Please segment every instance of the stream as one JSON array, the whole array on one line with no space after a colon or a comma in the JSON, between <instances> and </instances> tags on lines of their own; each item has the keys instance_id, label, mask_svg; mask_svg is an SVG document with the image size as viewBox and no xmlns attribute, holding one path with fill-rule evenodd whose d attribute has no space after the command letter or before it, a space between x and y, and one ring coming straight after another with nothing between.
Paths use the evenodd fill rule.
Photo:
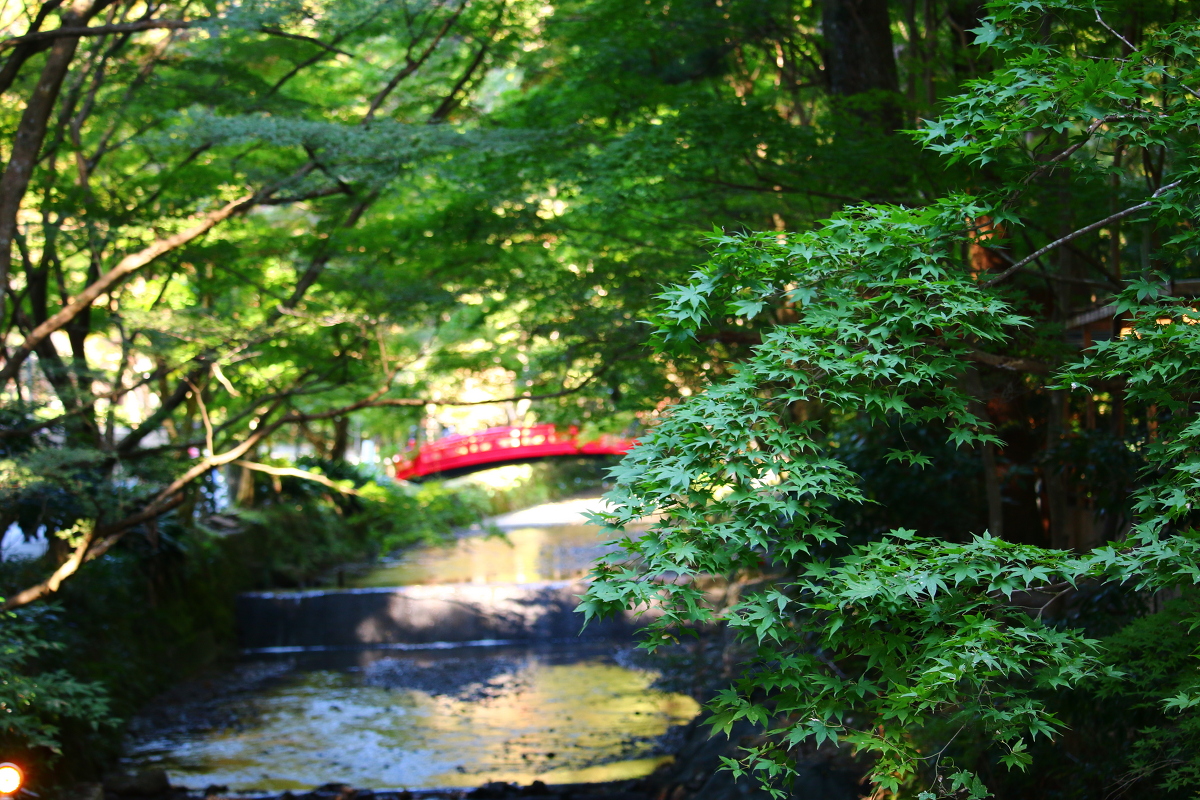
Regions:
<instances>
[{"instance_id":1,"label":"stream","mask_svg":"<svg viewBox=\"0 0 1200 800\"><path fill-rule=\"evenodd\" d=\"M463 532L446 546L418 548L351 580L345 589L260 593L238 599L246 643L284 641L288 644L247 647L238 668L201 691L182 690L149 708L131 725L124 763L131 769L164 768L174 784L198 789L220 785L233 792L282 792L337 782L369 789L416 789L478 786L489 781L565 783L600 782L642 777L670 758L664 736L699 713L692 698L654 689L655 673L637 666L628 630L603 638L573 639L580 624L560 602L542 616L554 619L556 635L526 607L545 612L543 596L569 597L604 546L583 513L600 508L600 498L579 498L507 514L492 521L494 527ZM471 633L479 628L494 601L505 637ZM448 614L465 596L474 604L469 627ZM525 604L516 618L508 611L514 597ZM392 617L403 604L403 626L397 628Z\"/></svg>"}]
</instances>

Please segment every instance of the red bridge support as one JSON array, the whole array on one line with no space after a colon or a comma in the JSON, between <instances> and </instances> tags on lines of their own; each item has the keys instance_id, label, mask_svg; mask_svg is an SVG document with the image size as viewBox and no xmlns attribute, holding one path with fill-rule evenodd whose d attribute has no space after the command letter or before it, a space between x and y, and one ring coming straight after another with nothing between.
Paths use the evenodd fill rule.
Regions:
<instances>
[{"instance_id":1,"label":"red bridge support","mask_svg":"<svg viewBox=\"0 0 1200 800\"><path fill-rule=\"evenodd\" d=\"M450 436L424 445L407 458L400 457L396 464L395 478L403 480L413 480L440 473L464 473L501 464L561 456L622 455L635 444L635 440L606 435L589 442L579 442L577 428L573 426L564 433L557 431L553 425L545 424L529 427L499 427L472 434Z\"/></svg>"}]
</instances>

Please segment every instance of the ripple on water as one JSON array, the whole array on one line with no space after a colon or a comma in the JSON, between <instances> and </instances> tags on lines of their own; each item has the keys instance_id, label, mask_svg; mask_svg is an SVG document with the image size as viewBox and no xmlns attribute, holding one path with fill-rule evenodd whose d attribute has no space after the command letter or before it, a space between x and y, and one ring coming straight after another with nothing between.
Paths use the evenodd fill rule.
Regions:
<instances>
[{"instance_id":1,"label":"ripple on water","mask_svg":"<svg viewBox=\"0 0 1200 800\"><path fill-rule=\"evenodd\" d=\"M157 738L150 732L131 744L129 761L138 766L165 766L176 783L198 786L221 783L236 791L303 789L330 782L342 782L364 788L470 786L493 780L558 783L615 780L647 774L663 759L656 741L671 726L688 722L699 710L692 698L652 689L653 673L620 666L607 654L545 647L525 650L506 648L480 653L457 651L398 655L361 654L357 671L323 669L295 672L259 694L237 724Z\"/></svg>"}]
</instances>

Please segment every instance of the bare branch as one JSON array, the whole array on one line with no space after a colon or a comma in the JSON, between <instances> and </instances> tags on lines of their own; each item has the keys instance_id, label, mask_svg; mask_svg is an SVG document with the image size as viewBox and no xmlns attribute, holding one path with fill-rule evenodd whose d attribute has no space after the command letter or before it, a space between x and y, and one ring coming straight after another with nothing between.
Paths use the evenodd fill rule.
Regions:
<instances>
[{"instance_id":1,"label":"bare branch","mask_svg":"<svg viewBox=\"0 0 1200 800\"><path fill-rule=\"evenodd\" d=\"M1096 131L1105 124L1125 118L1128 115L1110 115L1095 120L1087 129L1083 138L1079 141L1063 150L1043 163L1038 169L1031 173L1022 180L1022 184L1029 184L1040 177L1056 165L1064 161L1087 144Z\"/></svg>"},{"instance_id":2,"label":"bare branch","mask_svg":"<svg viewBox=\"0 0 1200 800\"><path fill-rule=\"evenodd\" d=\"M208 413L206 404L203 399L201 390L190 380L186 382L190 386L192 394L195 398L199 409L206 434L206 448L208 453L212 453L214 446L213 427Z\"/></svg>"},{"instance_id":3,"label":"bare branch","mask_svg":"<svg viewBox=\"0 0 1200 800\"><path fill-rule=\"evenodd\" d=\"M1127 39L1109 25L1101 16L1099 8L1095 9L1095 15L1097 20L1104 28L1118 39L1129 48L1130 52L1134 52L1137 48Z\"/></svg>"},{"instance_id":4,"label":"bare branch","mask_svg":"<svg viewBox=\"0 0 1200 800\"><path fill-rule=\"evenodd\" d=\"M1150 207L1155 199L1168 190L1178 186L1182 181L1176 181L1161 187L1153 193L1148 200L1125 209L1066 235L1037 250L981 285L988 287L995 285L1047 253L1079 237Z\"/></svg>"},{"instance_id":5,"label":"bare branch","mask_svg":"<svg viewBox=\"0 0 1200 800\"><path fill-rule=\"evenodd\" d=\"M373 99L363 119L362 124L370 122L381 105L402 81L418 69L427 61L466 7L470 0L463 0L456 11L449 17L422 53L415 59L407 58L405 66L394 75L379 93Z\"/></svg>"},{"instance_id":6,"label":"bare branch","mask_svg":"<svg viewBox=\"0 0 1200 800\"><path fill-rule=\"evenodd\" d=\"M88 538L86 549L77 548L77 553L47 579L21 592L3 605L5 609L26 605L43 598L57 590L62 581L74 574L82 564L103 555L133 527L156 518L179 506L184 500L183 489L215 468L231 463L270 474L293 476L325 483L321 476L297 470L272 467L242 460L243 456L285 424L302 424L309 421L341 416L366 407L421 406L434 401L409 398L386 399L382 397L390 387L386 384L362 400L330 411L313 414L289 414L269 423L264 421L278 411L287 395L282 395L260 418L258 426L243 442L220 454L211 454L194 464L162 490L139 512L111 525L97 527ZM578 385L556 392L540 395L527 394L494 400L444 403L439 405L468 406L508 402L521 399L538 400L564 396L582 390L598 376L594 373ZM330 483L330 488L353 494Z\"/></svg>"},{"instance_id":7,"label":"bare branch","mask_svg":"<svg viewBox=\"0 0 1200 800\"><path fill-rule=\"evenodd\" d=\"M7 92L12 85L23 66L31 56L46 49L50 46L50 42L22 45L5 61L3 66L0 70L0 93ZM61 6L61 0L50 0L42 4L36 16L29 25L27 33L32 33L38 31L50 13Z\"/></svg>"},{"instance_id":8,"label":"bare branch","mask_svg":"<svg viewBox=\"0 0 1200 800\"><path fill-rule=\"evenodd\" d=\"M87 552L95 538L95 530L85 534L68 559L61 564L47 579L32 587L20 592L14 597L5 602L3 609L7 610L28 604L49 594L56 592L63 581L75 573L85 560Z\"/></svg>"},{"instance_id":9,"label":"bare branch","mask_svg":"<svg viewBox=\"0 0 1200 800\"><path fill-rule=\"evenodd\" d=\"M137 389L172 372L179 368L169 370L164 367L159 367L147 377L143 378L128 386L120 385L111 391L103 392L88 392L84 397L84 404L78 408L48 419L42 420L25 427L0 430L0 441L16 437L30 435L44 429L61 423L68 419L91 409L91 403L96 400L120 401L128 393Z\"/></svg>"},{"instance_id":10,"label":"bare branch","mask_svg":"<svg viewBox=\"0 0 1200 800\"><path fill-rule=\"evenodd\" d=\"M471 80L491 48L493 42L489 37L482 45L458 80L444 98L442 102L430 116L428 122L434 124L444 121L455 109L459 103L459 95ZM494 35L500 21L499 16L491 34Z\"/></svg>"},{"instance_id":11,"label":"bare branch","mask_svg":"<svg viewBox=\"0 0 1200 800\"><path fill-rule=\"evenodd\" d=\"M97 527L81 541L69 559L58 567L50 577L20 592L5 602L1 608L6 610L30 604L57 591L62 582L74 574L82 564L103 555L129 528L158 517L179 506L185 498L181 493L169 503L159 507L149 507L112 525Z\"/></svg>"},{"instance_id":12,"label":"bare branch","mask_svg":"<svg viewBox=\"0 0 1200 800\"><path fill-rule=\"evenodd\" d=\"M124 33L158 29L182 29L192 27L197 21L179 20L142 20L134 22L94 26L67 26L45 31L40 31L16 37L0 40L0 51L27 43L48 41L62 37L99 36L115 33Z\"/></svg>"},{"instance_id":13,"label":"bare branch","mask_svg":"<svg viewBox=\"0 0 1200 800\"><path fill-rule=\"evenodd\" d=\"M1048 374L1053 370L1049 364L1028 359L995 355L972 347L967 356L977 362L1001 369L1012 371L1025 372L1037 374Z\"/></svg>"},{"instance_id":14,"label":"bare branch","mask_svg":"<svg viewBox=\"0 0 1200 800\"><path fill-rule=\"evenodd\" d=\"M326 476L299 469L274 467L243 460L238 460L231 463L237 466L279 477L294 477L313 481L344 494L356 496L361 496L361 493L354 489L340 486Z\"/></svg>"},{"instance_id":15,"label":"bare branch","mask_svg":"<svg viewBox=\"0 0 1200 800\"><path fill-rule=\"evenodd\" d=\"M418 407L429 405L448 407L465 407L512 402L523 400L538 401L559 398L579 392L596 378L598 374L594 373L578 385L554 392L539 395L527 394L516 395L504 398L476 401L439 401L417 398L381 398L377 392L373 397L333 410L308 414L295 413L283 418L282 423L301 423L334 418L366 408L403 407Z\"/></svg>"},{"instance_id":16,"label":"bare branch","mask_svg":"<svg viewBox=\"0 0 1200 800\"><path fill-rule=\"evenodd\" d=\"M287 32L280 29L269 26L263 26L260 30L271 35L310 43L322 48L327 51L354 58L354 54L345 51L312 37Z\"/></svg>"}]
</instances>

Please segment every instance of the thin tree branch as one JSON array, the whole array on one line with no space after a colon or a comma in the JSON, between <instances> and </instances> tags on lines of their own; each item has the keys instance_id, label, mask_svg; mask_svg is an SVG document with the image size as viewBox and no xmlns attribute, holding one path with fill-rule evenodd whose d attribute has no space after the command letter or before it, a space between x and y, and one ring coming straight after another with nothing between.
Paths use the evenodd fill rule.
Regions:
<instances>
[{"instance_id":1,"label":"thin tree branch","mask_svg":"<svg viewBox=\"0 0 1200 800\"><path fill-rule=\"evenodd\" d=\"M182 504L184 497L181 493L163 506L149 507L112 525L98 527L80 543L70 558L56 569L49 578L22 591L5 602L1 608L6 610L30 604L57 591L62 582L74 574L82 564L101 556L130 528L161 516Z\"/></svg>"},{"instance_id":2,"label":"thin tree branch","mask_svg":"<svg viewBox=\"0 0 1200 800\"><path fill-rule=\"evenodd\" d=\"M237 466L279 477L294 477L313 481L344 494L356 496L361 496L361 493L354 489L340 486L326 476L299 469L274 467L243 460L238 460L231 463Z\"/></svg>"},{"instance_id":3,"label":"thin tree branch","mask_svg":"<svg viewBox=\"0 0 1200 800\"><path fill-rule=\"evenodd\" d=\"M428 123L435 124L444 121L454 110L459 104L459 94L472 78L488 53L493 42L490 38L489 41L485 41L470 63L467 68L436 110L430 116ZM499 27L499 17L495 26Z\"/></svg>"},{"instance_id":4,"label":"thin tree branch","mask_svg":"<svg viewBox=\"0 0 1200 800\"><path fill-rule=\"evenodd\" d=\"M1127 117L1127 115L1110 115L1096 120L1087 129L1083 138L1079 141L1060 152L1040 165L1038 169L1026 176L1021 182L1027 185L1040 177L1055 166L1068 158L1088 143L1095 132L1105 124L1119 120Z\"/></svg>"},{"instance_id":5,"label":"thin tree branch","mask_svg":"<svg viewBox=\"0 0 1200 800\"><path fill-rule=\"evenodd\" d=\"M48 48L52 42L48 42L18 46L17 50L5 61L3 66L0 70L0 93L7 92L15 80L22 67L31 56ZM61 0L51 0L42 5L36 16L30 24L28 33L37 32L50 13L61 6Z\"/></svg>"},{"instance_id":6,"label":"thin tree branch","mask_svg":"<svg viewBox=\"0 0 1200 800\"><path fill-rule=\"evenodd\" d=\"M40 31L0 41L0 52L22 44L49 41L62 37L101 36L116 33L124 33L158 29L181 29L193 27L197 21L179 20L143 20L134 22L94 26L66 26L44 31Z\"/></svg>"},{"instance_id":7,"label":"thin tree branch","mask_svg":"<svg viewBox=\"0 0 1200 800\"><path fill-rule=\"evenodd\" d=\"M11 438L33 434L42 429L56 425L91 408L90 403L96 400L118 401L131 392L173 372L179 368L167 369L164 365L138 381L128 386L121 386L111 391L95 393L89 392L85 395L86 405L51 418L43 420L23 428L13 428L0 430L0 441Z\"/></svg>"},{"instance_id":8,"label":"thin tree branch","mask_svg":"<svg viewBox=\"0 0 1200 800\"><path fill-rule=\"evenodd\" d=\"M260 30L271 35L310 43L322 48L327 51L354 58L354 54L345 51L312 37L287 32L280 29L269 26L263 26Z\"/></svg>"},{"instance_id":9,"label":"thin tree branch","mask_svg":"<svg viewBox=\"0 0 1200 800\"><path fill-rule=\"evenodd\" d=\"M313 414L289 414L269 423L264 422L279 409L283 402L282 396L261 416L259 426L240 444L218 455L213 453L200 460L158 493L152 501L139 512L111 525L97 527L87 541L88 548L77 548L77 554L47 579L24 590L4 604L5 609L26 605L55 592L63 581L75 573L82 564L103 555L133 527L156 518L179 506L185 498L181 490L216 467L231 463L266 472L277 469L242 461L243 456L285 424L295 424L341 416L366 407L410 406L423 405L434 401L409 398L387 399L381 397L390 387L386 384L362 400L330 411ZM437 404L466 406L508 402L522 399L539 400L564 396L579 391L591 383L599 374L594 372L577 386L542 395L521 395L496 400L444 403ZM295 477L318 479L315 475L297 470Z\"/></svg>"},{"instance_id":10,"label":"thin tree branch","mask_svg":"<svg viewBox=\"0 0 1200 800\"><path fill-rule=\"evenodd\" d=\"M202 235L221 222L250 208L256 199L256 195L250 195L228 203L223 207L204 216L199 224L171 236L162 238L143 249L122 259L117 265L87 287L60 311L33 329L9 357L0 373L0 387L13 378L22 363L40 342L72 320L91 305L97 297L110 289L130 274L151 262L161 255L185 244Z\"/></svg>"},{"instance_id":11,"label":"thin tree branch","mask_svg":"<svg viewBox=\"0 0 1200 800\"><path fill-rule=\"evenodd\" d=\"M560 398L579 392L597 378L599 373L593 373L580 384L554 392L539 395L525 394L496 399L475 401L439 401L417 398L381 398L378 391L374 396L334 410L309 414L295 413L282 418L281 423L303 423L338 417L359 410L368 408L403 407L418 407L429 405L448 407L465 407L513 402L524 400L537 401Z\"/></svg>"},{"instance_id":12,"label":"thin tree branch","mask_svg":"<svg viewBox=\"0 0 1200 800\"><path fill-rule=\"evenodd\" d=\"M398 85L402 81L418 69L427 61L446 34L454 24L468 4L469 0L463 0L456 11L449 17L425 49L415 60L410 58L406 60L405 66L394 75L379 93L373 99L362 121L363 125L371 121L382 104Z\"/></svg>"},{"instance_id":13,"label":"thin tree branch","mask_svg":"<svg viewBox=\"0 0 1200 800\"><path fill-rule=\"evenodd\" d=\"M972 347L967 355L972 360L997 368L1011 371L1026 372L1036 374L1049 374L1053 368L1048 364L1024 358L1000 356L977 349Z\"/></svg>"},{"instance_id":14,"label":"thin tree branch","mask_svg":"<svg viewBox=\"0 0 1200 800\"><path fill-rule=\"evenodd\" d=\"M849 203L859 203L871 198L864 198L799 188L779 183L775 183L770 186L763 185L758 186L731 182L715 178L690 178L690 182L715 185L737 190L771 194L779 194L783 193L800 194Z\"/></svg>"},{"instance_id":15,"label":"thin tree branch","mask_svg":"<svg viewBox=\"0 0 1200 800\"><path fill-rule=\"evenodd\" d=\"M14 597L6 601L2 607L6 610L25 605L57 591L62 582L75 573L84 562L88 551L95 538L96 533L94 529L84 535L68 559L61 564L47 579L20 592Z\"/></svg>"},{"instance_id":16,"label":"thin tree branch","mask_svg":"<svg viewBox=\"0 0 1200 800\"><path fill-rule=\"evenodd\" d=\"M1108 24L1101 16L1099 8L1095 9L1095 15L1098 22L1109 32L1117 38L1129 48L1130 52L1134 52L1137 50L1132 43L1118 32L1108 25Z\"/></svg>"},{"instance_id":17,"label":"thin tree branch","mask_svg":"<svg viewBox=\"0 0 1200 800\"><path fill-rule=\"evenodd\" d=\"M1153 205L1152 201L1166 191L1180 185L1181 179L1161 187L1153 193L1148 200L1130 207L1068 234L1050 243L1014 264L993 278L983 283L983 287L990 287L1006 279L1013 274L1047 253L1079 237L1143 210Z\"/></svg>"},{"instance_id":18,"label":"thin tree branch","mask_svg":"<svg viewBox=\"0 0 1200 800\"><path fill-rule=\"evenodd\" d=\"M201 390L190 380L186 381L193 395L196 399L206 434L206 447L208 454L214 452L214 446L213 427L208 413L206 404L203 399Z\"/></svg>"}]
</instances>

